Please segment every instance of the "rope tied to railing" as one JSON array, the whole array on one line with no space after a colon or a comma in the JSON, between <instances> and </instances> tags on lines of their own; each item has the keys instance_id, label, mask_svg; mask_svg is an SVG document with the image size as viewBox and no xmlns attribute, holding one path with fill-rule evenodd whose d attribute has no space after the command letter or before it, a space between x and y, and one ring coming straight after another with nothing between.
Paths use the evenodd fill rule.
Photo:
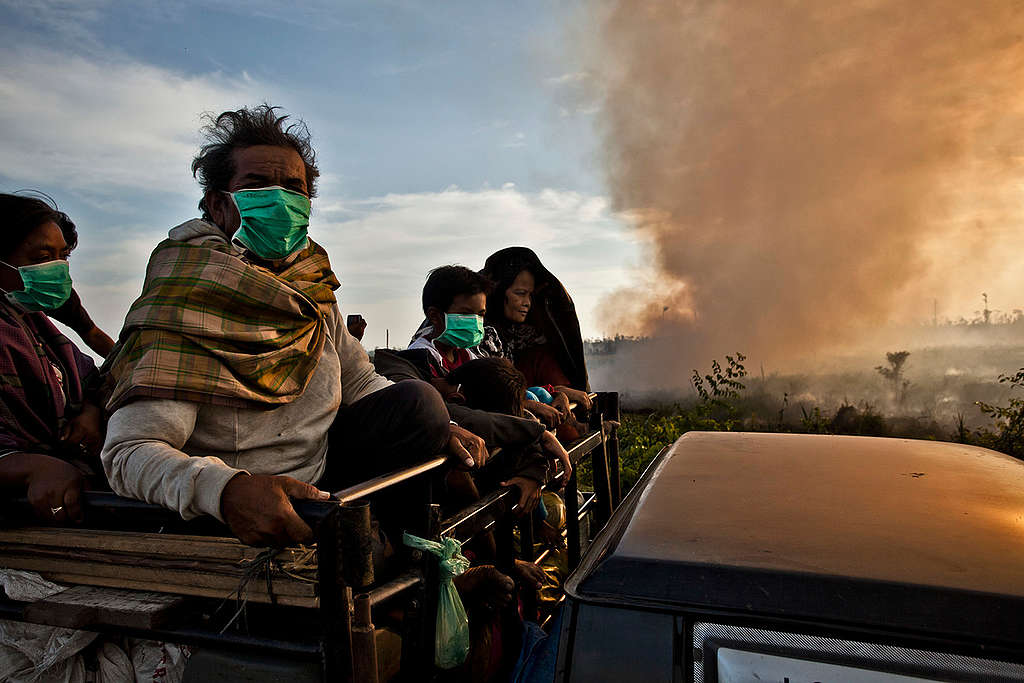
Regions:
<instances>
[{"instance_id":1,"label":"rope tied to railing","mask_svg":"<svg viewBox=\"0 0 1024 683\"><path fill-rule=\"evenodd\" d=\"M439 573L439 585L438 608L436 620L435 653L435 665L443 669L450 669L461 665L469 654L470 640L467 614L453 582L454 577L463 573L469 568L470 562L461 552L461 543L453 538L443 536L439 542L404 533L402 542L407 546L434 554L438 559Z\"/></svg>"}]
</instances>

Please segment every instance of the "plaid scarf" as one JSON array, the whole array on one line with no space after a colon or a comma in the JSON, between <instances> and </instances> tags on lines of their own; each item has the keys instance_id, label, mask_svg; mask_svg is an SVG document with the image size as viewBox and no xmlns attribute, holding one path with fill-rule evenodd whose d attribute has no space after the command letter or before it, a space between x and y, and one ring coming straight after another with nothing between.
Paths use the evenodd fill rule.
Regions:
<instances>
[{"instance_id":1,"label":"plaid scarf","mask_svg":"<svg viewBox=\"0 0 1024 683\"><path fill-rule=\"evenodd\" d=\"M35 452L52 453L60 450L58 435L67 418L81 409L85 391L83 384L95 380L95 368L91 358L83 354L41 313L19 313L7 303L0 303L0 455L14 451L29 450ZM58 371L62 377L64 389L58 379Z\"/></svg>"},{"instance_id":2,"label":"plaid scarf","mask_svg":"<svg viewBox=\"0 0 1024 683\"><path fill-rule=\"evenodd\" d=\"M106 407L110 411L138 397L163 398L242 407L261 406L267 408L290 402L302 394L317 365L327 337L325 315L336 301L333 291L339 287L324 249L313 242L287 262L276 264L251 260L247 253L228 243L216 227L196 219L174 229L151 255L142 294L130 308L117 346L103 368L114 388ZM198 237L209 238L199 244L184 242Z\"/></svg>"}]
</instances>

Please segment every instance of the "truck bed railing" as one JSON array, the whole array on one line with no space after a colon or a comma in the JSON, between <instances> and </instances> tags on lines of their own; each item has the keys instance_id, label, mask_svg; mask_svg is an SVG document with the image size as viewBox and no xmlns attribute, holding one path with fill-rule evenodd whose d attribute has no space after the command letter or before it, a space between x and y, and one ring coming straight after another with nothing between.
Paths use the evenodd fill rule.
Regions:
<instances>
[{"instance_id":1,"label":"truck bed railing","mask_svg":"<svg viewBox=\"0 0 1024 683\"><path fill-rule=\"evenodd\" d=\"M395 577L382 581L373 575L367 498L401 482L413 486L424 513L408 527L410 532L428 538L453 537L465 543L486 533L495 535L498 567L509 571L514 563L513 535L518 528L521 560L540 561L553 551L548 548L535 556L533 538L534 513L518 517L518 497L511 487L490 492L471 505L443 520L434 495L435 481L447 460L440 457L383 475L334 493L332 501L293 501L297 513L315 532L317 571L315 603L306 608L248 602L245 632L223 627L232 609L224 609L224 600L191 597L173 624L151 629L135 629L99 622L81 624L84 629L119 633L201 647L271 654L286 658L319 662L324 680L377 681L378 664L374 620L382 618L381 608L403 607L401 670L417 681L434 668L434 624L438 596L435 558L421 556ZM617 433L605 427L608 420L619 421L618 395L612 391L594 394L588 432L566 448L575 467L564 488L566 519L565 539L570 570L579 563L582 545L591 539L582 536L580 521L593 514L593 531L603 526L620 500ZM185 533L206 536L231 536L228 528L210 517L185 522L176 514L163 508L101 492L85 492L83 503L87 529ZM27 501L9 501L2 510L6 525L32 518ZM25 621L26 603L0 599L0 618ZM578 500L578 464L589 464L595 490ZM545 485L547 490L562 488L562 472ZM547 610L537 618L546 626L556 611ZM535 594L523 600L535 612ZM310 619L310 608L319 616Z\"/></svg>"}]
</instances>

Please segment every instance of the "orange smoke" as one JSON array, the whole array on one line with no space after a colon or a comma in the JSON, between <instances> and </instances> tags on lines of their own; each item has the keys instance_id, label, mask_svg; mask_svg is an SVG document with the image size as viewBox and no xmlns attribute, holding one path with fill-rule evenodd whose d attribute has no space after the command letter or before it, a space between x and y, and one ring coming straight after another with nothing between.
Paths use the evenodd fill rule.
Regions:
<instances>
[{"instance_id":1,"label":"orange smoke","mask_svg":"<svg viewBox=\"0 0 1024 683\"><path fill-rule=\"evenodd\" d=\"M621 0L598 10L599 45L591 59L594 81L600 85L608 180L614 204L652 244L650 281L609 297L603 310L609 332L666 335L685 341L666 347L680 357L681 371L738 349L759 358L785 363L817 349L860 342L875 328L888 322L931 319L934 299L949 313L974 305L980 291L1000 291L1007 309L1024 304L1021 250L1024 135L1024 15L1017 1L964 0L787 0L639 2Z\"/></svg>"}]
</instances>

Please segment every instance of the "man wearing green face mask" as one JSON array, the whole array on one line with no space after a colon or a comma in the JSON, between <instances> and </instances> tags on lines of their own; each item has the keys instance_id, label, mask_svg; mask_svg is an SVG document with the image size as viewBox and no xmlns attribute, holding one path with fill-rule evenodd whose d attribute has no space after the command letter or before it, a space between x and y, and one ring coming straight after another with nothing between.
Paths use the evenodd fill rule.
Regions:
<instances>
[{"instance_id":1,"label":"man wearing green face mask","mask_svg":"<svg viewBox=\"0 0 1024 683\"><path fill-rule=\"evenodd\" d=\"M306 247L308 243L307 233L311 204L308 196L300 192L277 186L264 188L244 189L226 193L232 200L239 218L239 226L232 236L233 240L261 259L272 260L284 259L297 251Z\"/></svg>"},{"instance_id":2,"label":"man wearing green face mask","mask_svg":"<svg viewBox=\"0 0 1024 683\"><path fill-rule=\"evenodd\" d=\"M348 333L334 293L339 285L325 250L306 235L318 171L306 128L266 105L211 116L205 144L191 166L204 190L201 218L175 227L151 255L143 292L127 315L119 343L104 367L113 390L107 407L112 412L102 458L112 488L120 494L164 505L188 518L207 513L224 521L244 543L267 544L310 541L312 531L295 513L288 498L327 498L327 491L448 451L461 466L473 467L486 457L482 439L451 425L446 408L429 385L420 381L393 384L375 372L363 348Z\"/></svg>"}]
</instances>

